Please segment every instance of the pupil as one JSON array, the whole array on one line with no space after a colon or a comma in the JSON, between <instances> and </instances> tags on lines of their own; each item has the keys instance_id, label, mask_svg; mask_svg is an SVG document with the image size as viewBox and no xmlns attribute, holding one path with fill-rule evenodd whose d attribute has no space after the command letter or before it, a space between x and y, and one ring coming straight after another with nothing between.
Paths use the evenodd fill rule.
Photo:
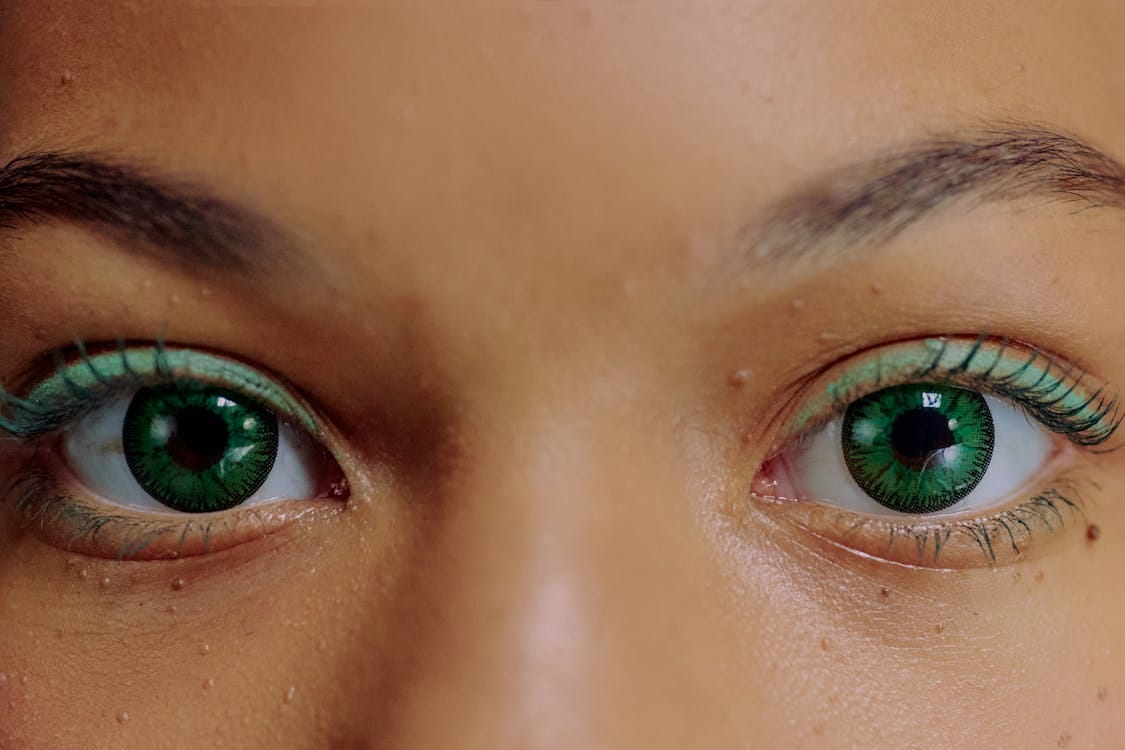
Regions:
<instances>
[{"instance_id":1,"label":"pupil","mask_svg":"<svg viewBox=\"0 0 1125 750\"><path fill-rule=\"evenodd\" d=\"M207 409L196 407L186 407L176 412L171 422L169 434L165 449L172 460L189 471L199 472L210 468L224 457L229 446L229 436L226 424L222 417Z\"/></svg>"},{"instance_id":2,"label":"pupil","mask_svg":"<svg viewBox=\"0 0 1125 750\"><path fill-rule=\"evenodd\" d=\"M953 434L949 427L947 418L940 410L931 408L915 408L904 412L894 421L891 431L891 445L897 459L911 468L920 470L924 468L927 461L935 452L953 446L955 442Z\"/></svg>"}]
</instances>

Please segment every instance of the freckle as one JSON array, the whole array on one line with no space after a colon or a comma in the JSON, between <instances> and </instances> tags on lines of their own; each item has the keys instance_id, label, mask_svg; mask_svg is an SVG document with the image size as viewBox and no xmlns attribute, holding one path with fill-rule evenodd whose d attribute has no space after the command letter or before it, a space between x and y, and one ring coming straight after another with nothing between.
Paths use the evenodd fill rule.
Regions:
<instances>
[{"instance_id":1,"label":"freckle","mask_svg":"<svg viewBox=\"0 0 1125 750\"><path fill-rule=\"evenodd\" d=\"M820 646L823 651L827 652L831 650L832 644L829 638L823 636L820 640Z\"/></svg>"},{"instance_id":2,"label":"freckle","mask_svg":"<svg viewBox=\"0 0 1125 750\"><path fill-rule=\"evenodd\" d=\"M1035 575L1035 583L1041 583L1045 580L1045 575L1044 571L1040 570Z\"/></svg>"},{"instance_id":3,"label":"freckle","mask_svg":"<svg viewBox=\"0 0 1125 750\"><path fill-rule=\"evenodd\" d=\"M806 305L805 300L801 299L795 299L791 301L790 305L792 312L800 312L805 309Z\"/></svg>"},{"instance_id":4,"label":"freckle","mask_svg":"<svg viewBox=\"0 0 1125 750\"><path fill-rule=\"evenodd\" d=\"M944 625L943 625L939 623L935 627L935 633L940 634L944 632Z\"/></svg>"},{"instance_id":5,"label":"freckle","mask_svg":"<svg viewBox=\"0 0 1125 750\"><path fill-rule=\"evenodd\" d=\"M290 704L295 700L296 692L297 690L295 686L290 686L287 690L284 699L285 703Z\"/></svg>"},{"instance_id":6,"label":"freckle","mask_svg":"<svg viewBox=\"0 0 1125 750\"><path fill-rule=\"evenodd\" d=\"M181 578L177 578L171 582L171 586L172 590L176 591L180 591L184 589L186 585L185 579Z\"/></svg>"},{"instance_id":7,"label":"freckle","mask_svg":"<svg viewBox=\"0 0 1125 750\"><path fill-rule=\"evenodd\" d=\"M1089 524L1087 528L1086 534L1088 541L1093 542L1098 540L1101 534L1100 527L1095 524Z\"/></svg>"},{"instance_id":8,"label":"freckle","mask_svg":"<svg viewBox=\"0 0 1125 750\"><path fill-rule=\"evenodd\" d=\"M1070 743L1072 738L1069 733L1063 733L1059 738L1057 742L1057 747L1062 748L1067 747Z\"/></svg>"},{"instance_id":9,"label":"freckle","mask_svg":"<svg viewBox=\"0 0 1125 750\"><path fill-rule=\"evenodd\" d=\"M200 655L206 655L210 652L210 648L209 644L203 644L199 650Z\"/></svg>"},{"instance_id":10,"label":"freckle","mask_svg":"<svg viewBox=\"0 0 1125 750\"><path fill-rule=\"evenodd\" d=\"M1106 701L1109 692L1107 687L1102 686L1097 689L1097 699L1100 701Z\"/></svg>"},{"instance_id":11,"label":"freckle","mask_svg":"<svg viewBox=\"0 0 1125 750\"><path fill-rule=\"evenodd\" d=\"M729 375L728 380L729 385L735 388L740 388L746 385L750 380L752 376L752 371L748 369L739 369Z\"/></svg>"},{"instance_id":12,"label":"freckle","mask_svg":"<svg viewBox=\"0 0 1125 750\"><path fill-rule=\"evenodd\" d=\"M125 712L122 712L117 715L117 722L123 724L129 721L129 714Z\"/></svg>"},{"instance_id":13,"label":"freckle","mask_svg":"<svg viewBox=\"0 0 1125 750\"><path fill-rule=\"evenodd\" d=\"M881 597L885 599L889 598L892 593L890 589L886 587L882 587L879 592Z\"/></svg>"}]
</instances>

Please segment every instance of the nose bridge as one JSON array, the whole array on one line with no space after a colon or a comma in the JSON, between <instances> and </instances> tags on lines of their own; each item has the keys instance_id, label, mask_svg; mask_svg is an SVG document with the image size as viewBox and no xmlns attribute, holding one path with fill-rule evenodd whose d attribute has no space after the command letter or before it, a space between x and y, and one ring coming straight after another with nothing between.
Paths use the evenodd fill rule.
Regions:
<instances>
[{"instance_id":1,"label":"nose bridge","mask_svg":"<svg viewBox=\"0 0 1125 750\"><path fill-rule=\"evenodd\" d=\"M641 747L662 747L676 734L651 735L653 712L677 703L676 693L690 689L692 631L706 621L698 584L706 575L701 536L696 530L684 463L670 419L666 431L643 419L630 419L629 411L557 401L505 412L481 423L480 434L492 436L473 451L470 470L441 498L442 513L428 542L426 573L413 589L430 613L401 703L402 747ZM630 727L646 737L608 737Z\"/></svg>"}]
</instances>

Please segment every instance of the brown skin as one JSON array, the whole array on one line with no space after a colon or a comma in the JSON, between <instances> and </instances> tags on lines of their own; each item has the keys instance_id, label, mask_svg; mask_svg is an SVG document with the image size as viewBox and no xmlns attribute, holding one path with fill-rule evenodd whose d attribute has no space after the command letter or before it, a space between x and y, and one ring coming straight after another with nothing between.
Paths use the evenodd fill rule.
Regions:
<instances>
[{"instance_id":1,"label":"brown skin","mask_svg":"<svg viewBox=\"0 0 1125 750\"><path fill-rule=\"evenodd\" d=\"M30 149L97 150L148 162L275 216L317 251L312 272L249 283L212 268L201 281L124 252L79 227L28 227L1 239L0 382L10 385L29 363L72 340L166 339L224 352L287 377L317 409L353 492L342 513L326 503L302 522L218 554L173 561L107 561L63 551L7 520L0 527L0 740L2 748L389 748L1112 747L1125 731L1125 614L1118 571L1125 569L1125 452L1073 458L1100 486L1085 511L1101 532L1093 542L1077 522L1023 562L938 572L869 561L781 525L745 497L800 379L865 347L938 333L1001 332L1079 360L1110 383L1125 384L1120 217L1053 206L948 211L917 225L876 253L805 273L728 274L731 228L822 171L928 134L1000 117L1051 123L1125 160L1125 7L1111 0L1076 4L948 2L923 11L902 3L637 2L374 3L370 9L106 10L93 3L7 2L0 18L0 161ZM20 470L12 451L0 454L0 473Z\"/></svg>"}]
</instances>

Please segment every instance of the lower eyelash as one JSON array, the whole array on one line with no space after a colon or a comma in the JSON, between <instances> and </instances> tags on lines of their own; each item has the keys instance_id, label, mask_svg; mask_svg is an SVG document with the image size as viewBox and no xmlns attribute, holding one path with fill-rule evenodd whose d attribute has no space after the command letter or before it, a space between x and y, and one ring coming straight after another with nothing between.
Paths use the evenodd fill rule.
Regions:
<instances>
[{"instance_id":1,"label":"lower eyelash","mask_svg":"<svg viewBox=\"0 0 1125 750\"><path fill-rule=\"evenodd\" d=\"M33 528L54 546L79 554L119 560L168 560L217 552L244 542L266 536L309 514L336 513L342 505L296 501L288 505L257 507L211 515L170 519L138 517L104 508L71 494L64 485L46 466L28 466L5 485L0 500L0 511L5 505L14 510L17 521L23 528Z\"/></svg>"},{"instance_id":2,"label":"lower eyelash","mask_svg":"<svg viewBox=\"0 0 1125 750\"><path fill-rule=\"evenodd\" d=\"M932 518L904 523L885 517L871 517L808 501L794 501L755 495L758 500L782 509L792 522L826 541L862 555L915 567L943 569L957 569L976 566L967 560L970 555L975 556L978 565L996 566L1022 559L1030 552L1032 539L1044 533L1051 535L1058 533L1077 519L1085 526L1086 488L1098 488L1092 481L1064 476L1019 504L986 517L943 520Z\"/></svg>"},{"instance_id":3,"label":"lower eyelash","mask_svg":"<svg viewBox=\"0 0 1125 750\"><path fill-rule=\"evenodd\" d=\"M180 548L190 530L190 525L134 518L121 514L96 510L78 501L64 490L50 473L42 469L32 469L13 479L5 494L6 500L13 505L26 528L38 524L42 531L55 531L64 527L67 531L63 546L69 550L77 545L97 543L99 535L120 537L116 558L120 560L135 558L158 540L179 530L181 534ZM173 552L169 557L179 556Z\"/></svg>"}]
</instances>

